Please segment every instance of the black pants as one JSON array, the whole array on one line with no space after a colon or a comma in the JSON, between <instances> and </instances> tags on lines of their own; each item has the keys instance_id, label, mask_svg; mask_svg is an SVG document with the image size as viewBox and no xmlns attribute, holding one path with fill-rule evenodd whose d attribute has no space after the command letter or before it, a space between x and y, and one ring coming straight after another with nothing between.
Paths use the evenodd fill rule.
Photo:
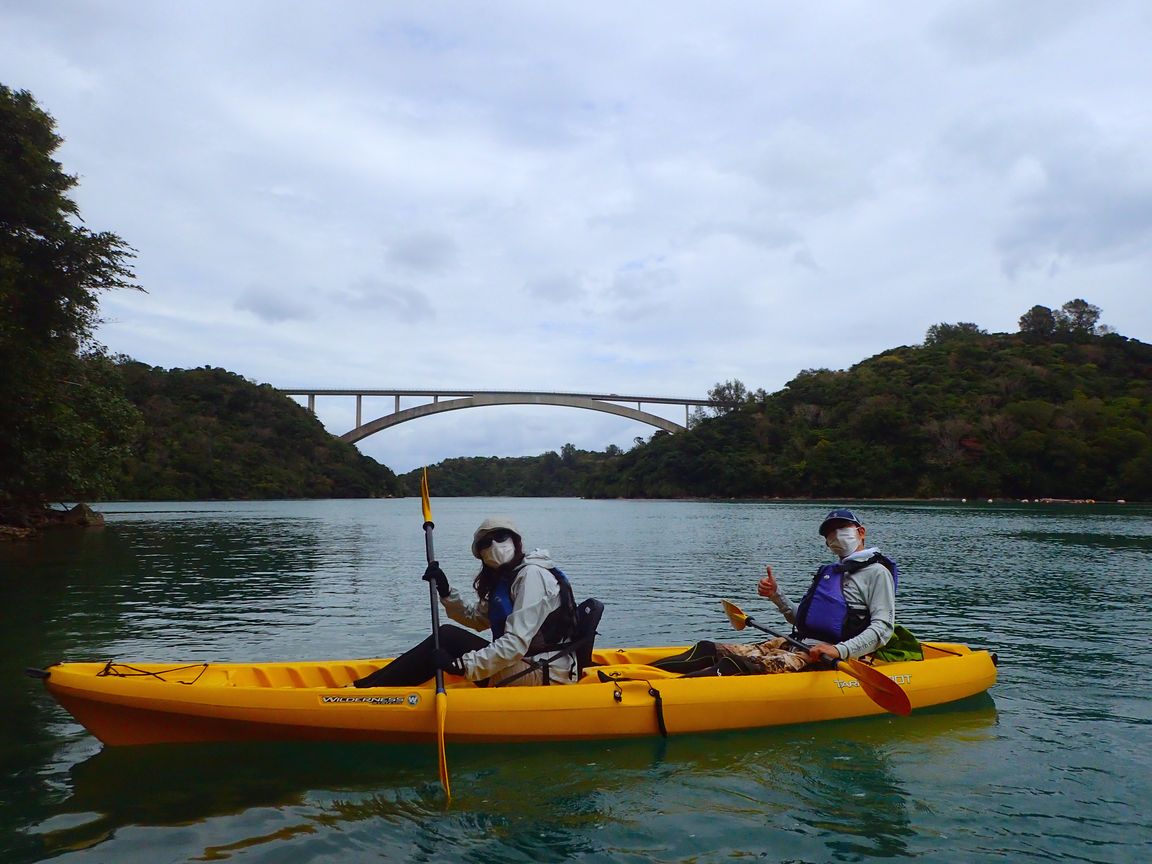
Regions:
<instances>
[{"instance_id":1,"label":"black pants","mask_svg":"<svg viewBox=\"0 0 1152 864\"><path fill-rule=\"evenodd\" d=\"M429 635L426 639L403 654L384 667L354 682L354 687L361 688L392 686L417 686L432 678L436 671L433 637ZM487 646L489 642L475 633L450 624L442 625L439 630L440 647L455 657Z\"/></svg>"},{"instance_id":2,"label":"black pants","mask_svg":"<svg viewBox=\"0 0 1152 864\"><path fill-rule=\"evenodd\" d=\"M685 677L702 677L722 675L737 675L747 673L733 657L719 657L714 641L700 641L684 652L657 660L650 664L657 668L680 673Z\"/></svg>"}]
</instances>

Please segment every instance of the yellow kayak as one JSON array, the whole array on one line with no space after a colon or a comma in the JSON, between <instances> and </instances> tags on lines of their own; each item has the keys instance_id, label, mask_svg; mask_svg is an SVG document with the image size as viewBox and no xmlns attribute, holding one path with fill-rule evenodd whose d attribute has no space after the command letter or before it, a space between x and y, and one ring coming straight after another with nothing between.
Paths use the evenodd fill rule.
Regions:
<instances>
[{"instance_id":1,"label":"yellow kayak","mask_svg":"<svg viewBox=\"0 0 1152 864\"><path fill-rule=\"evenodd\" d=\"M420 687L358 689L345 686L388 662L385 658L313 662L158 664L108 662L56 664L36 673L56 700L106 745L277 740L432 742L436 740L435 696L432 681ZM884 713L852 677L839 671L809 671L791 674L682 678L644 664L686 649L671 647L594 650L593 663L578 684L487 688L447 675L446 741L456 743L578 740L688 734L850 718ZM996 682L995 657L988 652L953 643L923 643L925 660L875 664L875 668L904 689L914 709L949 703L984 692Z\"/></svg>"}]
</instances>

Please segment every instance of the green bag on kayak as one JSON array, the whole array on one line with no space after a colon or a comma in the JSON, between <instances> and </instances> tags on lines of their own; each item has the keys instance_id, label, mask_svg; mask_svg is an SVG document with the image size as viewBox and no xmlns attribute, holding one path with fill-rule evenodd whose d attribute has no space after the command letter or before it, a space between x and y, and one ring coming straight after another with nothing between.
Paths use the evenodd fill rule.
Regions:
<instances>
[{"instance_id":1,"label":"green bag on kayak","mask_svg":"<svg viewBox=\"0 0 1152 864\"><path fill-rule=\"evenodd\" d=\"M893 636L886 645L873 654L877 659L888 662L915 660L924 660L924 655L919 641L908 629L896 623Z\"/></svg>"}]
</instances>

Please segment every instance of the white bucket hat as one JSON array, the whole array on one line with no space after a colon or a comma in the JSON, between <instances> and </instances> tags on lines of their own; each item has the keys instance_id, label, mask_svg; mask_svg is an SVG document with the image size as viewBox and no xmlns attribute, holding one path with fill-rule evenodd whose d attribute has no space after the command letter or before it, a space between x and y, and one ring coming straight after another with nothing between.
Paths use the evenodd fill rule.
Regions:
<instances>
[{"instance_id":1,"label":"white bucket hat","mask_svg":"<svg viewBox=\"0 0 1152 864\"><path fill-rule=\"evenodd\" d=\"M485 519L475 531L472 546L472 553L477 559L481 557L477 547L480 540L488 534L500 530L507 530L522 539L521 535L514 521L508 516L494 516Z\"/></svg>"}]
</instances>

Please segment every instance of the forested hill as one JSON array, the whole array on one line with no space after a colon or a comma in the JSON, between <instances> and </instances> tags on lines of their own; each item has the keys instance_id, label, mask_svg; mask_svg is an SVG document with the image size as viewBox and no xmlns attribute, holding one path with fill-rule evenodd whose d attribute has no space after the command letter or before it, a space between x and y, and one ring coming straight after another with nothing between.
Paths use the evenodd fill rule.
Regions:
<instances>
[{"instance_id":1,"label":"forested hill","mask_svg":"<svg viewBox=\"0 0 1152 864\"><path fill-rule=\"evenodd\" d=\"M464 457L444 460L430 469L430 479L435 495L446 497L475 496L538 497L578 497L582 495L588 478L598 467L613 463L621 451L614 447L605 452L580 450L566 443L558 453L551 451L538 456L516 457ZM421 468L399 476L409 495L419 495Z\"/></svg>"},{"instance_id":2,"label":"forested hill","mask_svg":"<svg viewBox=\"0 0 1152 864\"><path fill-rule=\"evenodd\" d=\"M843 371L804 371L775 394L760 393L722 416L706 419L684 434L656 433L650 442L617 457L585 481L583 494L602 497L966 497L1152 499L1152 346L1114 334L987 334L968 325L942 325L923 346L890 349Z\"/></svg>"},{"instance_id":3,"label":"forested hill","mask_svg":"<svg viewBox=\"0 0 1152 864\"><path fill-rule=\"evenodd\" d=\"M843 371L805 370L776 394L759 391L676 434L658 432L626 453L613 446L601 454L572 447L534 457L449 459L431 468L436 495L636 497L911 497L964 497L1152 499L1152 346L1117 335L1071 334L1043 338L1027 334L991 334L956 328L937 331L924 345L891 349ZM127 395L144 416L144 434L118 473L113 497L132 499L230 499L418 495L418 472L397 478L390 470L327 433L310 412L267 385L257 385L223 369L163 370L131 362L120 365Z\"/></svg>"},{"instance_id":4,"label":"forested hill","mask_svg":"<svg viewBox=\"0 0 1152 864\"><path fill-rule=\"evenodd\" d=\"M120 364L126 394L143 415L143 432L114 481L113 500L164 500L379 497L403 494L394 472L327 432L312 413L268 385L257 385L236 374L217 368L163 370L134 362Z\"/></svg>"}]
</instances>

